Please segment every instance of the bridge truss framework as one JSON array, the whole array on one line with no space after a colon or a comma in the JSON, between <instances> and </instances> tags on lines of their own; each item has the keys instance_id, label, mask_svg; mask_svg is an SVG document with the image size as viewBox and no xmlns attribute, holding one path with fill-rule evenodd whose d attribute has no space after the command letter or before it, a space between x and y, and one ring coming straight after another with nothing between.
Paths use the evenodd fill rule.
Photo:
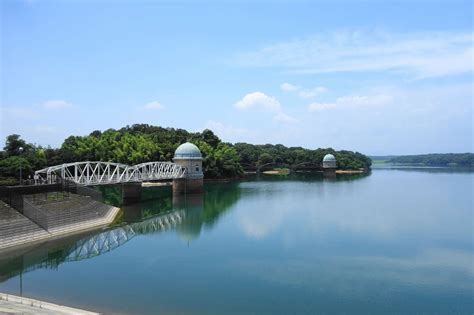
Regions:
<instances>
[{"instance_id":1,"label":"bridge truss framework","mask_svg":"<svg viewBox=\"0 0 474 315\"><path fill-rule=\"evenodd\" d=\"M151 162L143 163L131 166L124 164L110 162L93 161L79 162L69 163L48 167L37 171L34 173L48 183L56 183L58 178L64 180L73 182L82 185L93 185L110 184L132 182L139 182L153 180L184 178L187 172L186 168L171 162Z\"/></svg>"}]
</instances>

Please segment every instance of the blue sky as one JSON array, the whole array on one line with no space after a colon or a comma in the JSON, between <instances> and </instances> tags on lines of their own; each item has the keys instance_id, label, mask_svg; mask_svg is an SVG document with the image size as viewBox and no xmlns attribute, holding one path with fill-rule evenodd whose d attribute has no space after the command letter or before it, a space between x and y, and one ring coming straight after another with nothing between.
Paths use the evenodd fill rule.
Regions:
<instances>
[{"instance_id":1,"label":"blue sky","mask_svg":"<svg viewBox=\"0 0 474 315\"><path fill-rule=\"evenodd\" d=\"M436 152L473 152L473 6L471 1L256 1L193 2L123 1L30 1L1 1L1 138L16 132L28 141L43 145L59 146L67 135L86 135L93 131L140 123L183 128L193 132L209 128L228 142L273 143L312 148L327 147L360 151L367 154L406 154Z\"/></svg>"}]
</instances>

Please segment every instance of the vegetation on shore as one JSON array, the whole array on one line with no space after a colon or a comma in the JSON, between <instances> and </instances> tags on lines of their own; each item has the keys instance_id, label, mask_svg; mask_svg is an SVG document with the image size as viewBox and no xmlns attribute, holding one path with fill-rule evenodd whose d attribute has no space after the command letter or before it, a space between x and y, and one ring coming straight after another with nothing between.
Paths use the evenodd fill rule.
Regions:
<instances>
[{"instance_id":1,"label":"vegetation on shore","mask_svg":"<svg viewBox=\"0 0 474 315\"><path fill-rule=\"evenodd\" d=\"M415 155L397 156L392 158L388 160L389 163L404 164L411 164L429 166L451 166L474 167L474 153L449 153L447 154L429 154Z\"/></svg>"},{"instance_id":2,"label":"vegetation on shore","mask_svg":"<svg viewBox=\"0 0 474 315\"><path fill-rule=\"evenodd\" d=\"M242 176L244 172L244 167L252 166L257 167L264 164L273 163L292 165L307 163L320 164L325 154L330 153L336 156L339 169L349 169L368 168L371 164L371 159L361 153L348 151L336 151L330 148L311 150L298 147L286 147L280 144L274 145L256 145L244 143L231 144L223 142L210 130L192 133L182 129L166 128L144 124L137 124L119 129L109 129L103 132L96 130L86 136L71 136L65 139L60 148L43 147L28 143L19 136L15 134L7 136L4 150L0 152L0 177L11 183L13 179L18 178L18 171L21 165L25 179L34 171L48 166L79 161L113 161L131 165L151 161L171 161L177 146L187 141L194 143L199 147L203 155L203 167L206 178L229 178Z\"/></svg>"},{"instance_id":3,"label":"vegetation on shore","mask_svg":"<svg viewBox=\"0 0 474 315\"><path fill-rule=\"evenodd\" d=\"M332 154L336 157L337 163L337 167L341 169L351 169L370 168L372 160L361 153L343 150L337 151L331 148L320 148L313 150L300 147L289 147L279 144L275 145L271 144L260 145L256 145L245 143L236 143L234 146L239 156L240 163L244 166L251 166L255 167L266 164L271 163L293 167L299 165L319 165L326 154Z\"/></svg>"}]
</instances>

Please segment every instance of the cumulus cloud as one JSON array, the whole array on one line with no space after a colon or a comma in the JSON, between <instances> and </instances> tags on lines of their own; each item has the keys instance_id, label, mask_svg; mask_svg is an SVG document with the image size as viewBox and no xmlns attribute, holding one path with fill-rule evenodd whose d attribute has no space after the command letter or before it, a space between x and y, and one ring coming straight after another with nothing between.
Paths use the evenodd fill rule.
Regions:
<instances>
[{"instance_id":1,"label":"cumulus cloud","mask_svg":"<svg viewBox=\"0 0 474 315\"><path fill-rule=\"evenodd\" d=\"M296 86L289 83L282 83L280 86L281 90L285 92L291 92L299 90L301 88L298 86Z\"/></svg>"},{"instance_id":2,"label":"cumulus cloud","mask_svg":"<svg viewBox=\"0 0 474 315\"><path fill-rule=\"evenodd\" d=\"M261 92L254 92L245 95L242 99L235 103L235 107L239 109L259 108L272 111L276 111L280 110L281 106L280 102L274 97L265 94Z\"/></svg>"},{"instance_id":3,"label":"cumulus cloud","mask_svg":"<svg viewBox=\"0 0 474 315\"><path fill-rule=\"evenodd\" d=\"M152 101L154 102L150 102L144 105L143 108L149 110L159 110L164 109L164 107L161 103L157 101Z\"/></svg>"},{"instance_id":4,"label":"cumulus cloud","mask_svg":"<svg viewBox=\"0 0 474 315\"><path fill-rule=\"evenodd\" d=\"M346 96L337 98L335 102L331 103L313 103L308 106L308 111L312 112L315 111L319 111L331 109L346 108L360 108L378 106L383 106L389 104L393 102L393 97L389 95L379 94L380 95L362 96Z\"/></svg>"},{"instance_id":5,"label":"cumulus cloud","mask_svg":"<svg viewBox=\"0 0 474 315\"><path fill-rule=\"evenodd\" d=\"M42 107L46 109L60 109L71 108L72 106L72 104L63 100L49 100L41 104L41 108Z\"/></svg>"},{"instance_id":6,"label":"cumulus cloud","mask_svg":"<svg viewBox=\"0 0 474 315\"><path fill-rule=\"evenodd\" d=\"M393 73L406 73L415 78L425 78L468 73L474 70L472 59L474 55L473 42L474 36L472 32L421 32L401 34L396 34L379 31L370 32L350 31L338 31L290 41L277 43L267 46L255 51L241 54L235 57L235 62L241 66L258 67L276 67L285 69L291 73L299 74L340 72L389 71Z\"/></svg>"},{"instance_id":7,"label":"cumulus cloud","mask_svg":"<svg viewBox=\"0 0 474 315\"><path fill-rule=\"evenodd\" d=\"M275 97L267 95L261 92L254 92L245 95L242 99L235 103L234 106L238 109L242 110L252 108L259 108L264 110L270 112L276 113L273 118L274 122L287 123L294 123L299 121L293 117L286 114L283 111L282 105L280 103Z\"/></svg>"}]
</instances>

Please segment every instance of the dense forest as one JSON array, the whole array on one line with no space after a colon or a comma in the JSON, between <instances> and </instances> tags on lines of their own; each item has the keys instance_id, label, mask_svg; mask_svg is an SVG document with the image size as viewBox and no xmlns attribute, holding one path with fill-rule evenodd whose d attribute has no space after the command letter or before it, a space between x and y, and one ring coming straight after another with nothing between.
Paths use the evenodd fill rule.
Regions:
<instances>
[{"instance_id":1,"label":"dense forest","mask_svg":"<svg viewBox=\"0 0 474 315\"><path fill-rule=\"evenodd\" d=\"M446 154L428 154L416 155L398 156L391 159L387 162L393 163L406 164L414 164L430 166L459 166L470 167L474 166L474 153L450 153Z\"/></svg>"},{"instance_id":2,"label":"dense forest","mask_svg":"<svg viewBox=\"0 0 474 315\"><path fill-rule=\"evenodd\" d=\"M260 145L256 145L244 143L236 143L234 146L239 156L239 161L244 167L249 166L256 166L271 163L276 163L289 166L293 166L306 163L309 165L319 165L326 154L332 154L336 157L338 169L352 169L369 168L371 164L370 158L358 152L346 151L345 150L337 151L331 148L310 150L300 147L286 147L280 144L274 145L270 144Z\"/></svg>"},{"instance_id":3,"label":"dense forest","mask_svg":"<svg viewBox=\"0 0 474 315\"><path fill-rule=\"evenodd\" d=\"M206 178L229 178L242 176L246 167L254 167L272 162L291 165L306 162L320 164L325 153L331 153L336 156L339 168L345 169L368 168L371 164L371 160L361 153L348 151L336 151L330 148L311 150L298 147L288 147L278 144L255 145L244 143L231 144L223 142L210 130L192 133L182 129L166 128L144 124L138 124L118 129L109 129L105 131L94 131L86 136L71 136L64 140L60 148L43 147L28 143L18 135L9 135L6 140L4 150L0 152L0 177L14 179L18 178L18 169L22 166L24 178L33 172L46 166L78 161L113 161L132 165L139 163L151 161L171 161L177 147L182 143L189 141L197 145L203 154L203 167Z\"/></svg>"}]
</instances>

